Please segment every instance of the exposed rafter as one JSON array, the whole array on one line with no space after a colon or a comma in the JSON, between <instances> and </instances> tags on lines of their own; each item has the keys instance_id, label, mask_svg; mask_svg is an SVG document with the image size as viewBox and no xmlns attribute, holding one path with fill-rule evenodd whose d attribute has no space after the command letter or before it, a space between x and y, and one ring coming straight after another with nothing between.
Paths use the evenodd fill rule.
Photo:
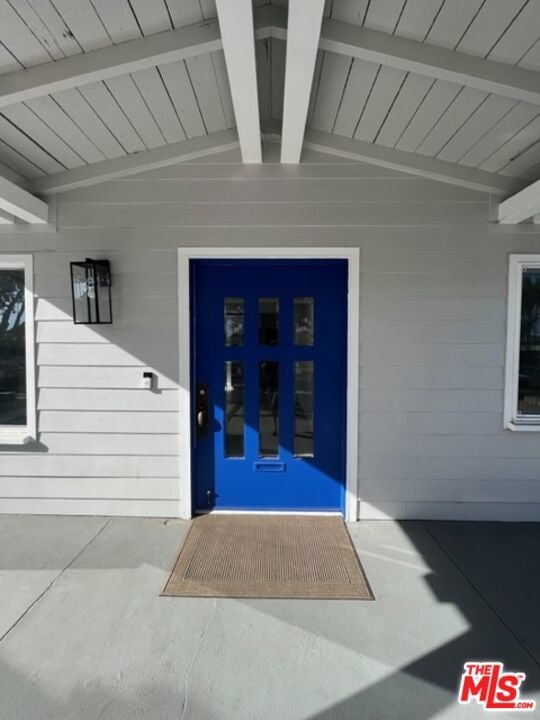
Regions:
<instances>
[{"instance_id":1,"label":"exposed rafter","mask_svg":"<svg viewBox=\"0 0 540 720\"><path fill-rule=\"evenodd\" d=\"M536 218L540 212L540 180L539 180L508 198L499 204L497 208L497 219L500 224L517 224L532 217L534 222L537 222Z\"/></svg>"},{"instance_id":2,"label":"exposed rafter","mask_svg":"<svg viewBox=\"0 0 540 720\"><path fill-rule=\"evenodd\" d=\"M286 57L285 84L283 108L281 163L298 163L300 159L319 40L325 0L289 0Z\"/></svg>"},{"instance_id":3,"label":"exposed rafter","mask_svg":"<svg viewBox=\"0 0 540 720\"><path fill-rule=\"evenodd\" d=\"M391 35L335 20L324 19L318 48L333 52L480 89L534 104L540 104L540 88L537 72ZM204 22L168 31L0 76L0 108L67 89L221 49L222 41L217 20ZM255 10L255 35L257 39L273 38L285 40L287 36L287 14L284 8L276 6L265 6ZM306 5L306 14L302 16L301 22L307 36L310 24L318 17L319 0L298 0ZM291 2L290 11L293 22L295 2Z\"/></svg>"},{"instance_id":4,"label":"exposed rafter","mask_svg":"<svg viewBox=\"0 0 540 720\"><path fill-rule=\"evenodd\" d=\"M304 147L333 155L392 169L475 190L501 195L506 195L520 189L523 185L522 180L463 166L434 158L390 148L368 142L348 138L316 130L306 129Z\"/></svg>"},{"instance_id":5,"label":"exposed rafter","mask_svg":"<svg viewBox=\"0 0 540 720\"><path fill-rule=\"evenodd\" d=\"M49 209L47 204L17 185L0 176L0 210L3 215L2 223L8 223L12 222L11 215L25 222L33 224L44 224L48 223L49 217Z\"/></svg>"},{"instance_id":6,"label":"exposed rafter","mask_svg":"<svg viewBox=\"0 0 540 720\"><path fill-rule=\"evenodd\" d=\"M243 163L262 163L259 109L258 98L253 13L251 0L216 0L217 10L230 87Z\"/></svg>"},{"instance_id":7,"label":"exposed rafter","mask_svg":"<svg viewBox=\"0 0 540 720\"><path fill-rule=\"evenodd\" d=\"M485 59L412 40L368 29L352 24L330 19L323 19L319 48L328 51L373 62L483 90L534 104L540 104L540 85L537 72L503 63ZM262 39L269 36L282 40L286 39L286 14L283 8L276 6L267 6L258 10L256 16L257 38Z\"/></svg>"},{"instance_id":8,"label":"exposed rafter","mask_svg":"<svg viewBox=\"0 0 540 720\"><path fill-rule=\"evenodd\" d=\"M217 21L198 24L149 36L26 69L0 76L0 108L16 103L101 80L122 75L151 67L218 50L222 45Z\"/></svg>"},{"instance_id":9,"label":"exposed rafter","mask_svg":"<svg viewBox=\"0 0 540 720\"><path fill-rule=\"evenodd\" d=\"M240 147L236 131L232 129L218 132L188 140L171 144L78 168L35 179L28 184L28 189L44 194L51 194L91 185L150 170L168 166L181 162L218 153Z\"/></svg>"},{"instance_id":10,"label":"exposed rafter","mask_svg":"<svg viewBox=\"0 0 540 720\"><path fill-rule=\"evenodd\" d=\"M360 27L355 25L333 20L324 20L322 30L320 48L332 52L349 56L411 72L483 90L533 104L540 104L540 84L537 72L430 45L425 43Z\"/></svg>"}]
</instances>

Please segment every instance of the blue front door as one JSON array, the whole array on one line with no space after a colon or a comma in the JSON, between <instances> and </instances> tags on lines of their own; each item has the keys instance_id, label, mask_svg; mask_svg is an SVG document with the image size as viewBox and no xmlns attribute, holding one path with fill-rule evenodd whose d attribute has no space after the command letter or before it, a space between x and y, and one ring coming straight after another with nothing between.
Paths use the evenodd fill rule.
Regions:
<instances>
[{"instance_id":1,"label":"blue front door","mask_svg":"<svg viewBox=\"0 0 540 720\"><path fill-rule=\"evenodd\" d=\"M194 510L256 510L339 511L344 510L347 324L347 263L341 260L283 261L206 260L191 262L193 368Z\"/></svg>"}]
</instances>

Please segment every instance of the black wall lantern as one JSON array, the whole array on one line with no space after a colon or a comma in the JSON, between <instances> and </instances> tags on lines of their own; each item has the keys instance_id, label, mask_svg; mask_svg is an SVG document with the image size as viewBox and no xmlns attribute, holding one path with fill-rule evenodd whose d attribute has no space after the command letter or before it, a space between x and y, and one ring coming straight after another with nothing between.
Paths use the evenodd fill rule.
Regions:
<instances>
[{"instance_id":1,"label":"black wall lantern","mask_svg":"<svg viewBox=\"0 0 540 720\"><path fill-rule=\"evenodd\" d=\"M93 260L88 258L84 261L71 263L71 276L73 307L73 319L75 324L112 324L111 294L111 283L110 264L108 260Z\"/></svg>"}]
</instances>

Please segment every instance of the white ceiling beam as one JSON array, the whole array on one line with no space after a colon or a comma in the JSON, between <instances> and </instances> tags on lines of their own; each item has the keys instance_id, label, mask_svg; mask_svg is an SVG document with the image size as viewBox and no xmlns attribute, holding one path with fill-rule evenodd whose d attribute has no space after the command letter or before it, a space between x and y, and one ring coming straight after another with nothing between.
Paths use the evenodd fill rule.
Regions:
<instances>
[{"instance_id":1,"label":"white ceiling beam","mask_svg":"<svg viewBox=\"0 0 540 720\"><path fill-rule=\"evenodd\" d=\"M498 205L496 216L499 223L504 224L516 224L540 214L540 180L539 180L506 199Z\"/></svg>"},{"instance_id":2,"label":"white ceiling beam","mask_svg":"<svg viewBox=\"0 0 540 720\"><path fill-rule=\"evenodd\" d=\"M217 11L231 94L243 163L262 163L261 138L258 97L253 10L251 0L216 0Z\"/></svg>"},{"instance_id":3,"label":"white ceiling beam","mask_svg":"<svg viewBox=\"0 0 540 720\"><path fill-rule=\"evenodd\" d=\"M13 225L15 221L14 217L0 210L0 225Z\"/></svg>"},{"instance_id":4,"label":"white ceiling beam","mask_svg":"<svg viewBox=\"0 0 540 720\"><path fill-rule=\"evenodd\" d=\"M351 139L333 134L307 128L304 140L304 147L332 155L404 172L426 178L479 191L502 195L506 195L522 187L524 183L518 179L463 166L453 163L413 153L406 152L365 141Z\"/></svg>"},{"instance_id":5,"label":"white ceiling beam","mask_svg":"<svg viewBox=\"0 0 540 720\"><path fill-rule=\"evenodd\" d=\"M222 152L239 147L236 130L230 129L132 154L109 160L35 179L27 184L28 189L45 195L63 192L76 188L92 185L147 171Z\"/></svg>"},{"instance_id":6,"label":"white ceiling beam","mask_svg":"<svg viewBox=\"0 0 540 720\"><path fill-rule=\"evenodd\" d=\"M538 72L426 44L421 42L368 29L352 24L330 19L323 19L319 45L320 49L385 65L431 77L445 80L535 104L540 104L540 84ZM255 18L257 39L272 38L286 40L286 10L278 6L266 6L256 9Z\"/></svg>"},{"instance_id":7,"label":"white ceiling beam","mask_svg":"<svg viewBox=\"0 0 540 720\"><path fill-rule=\"evenodd\" d=\"M299 163L306 124L310 96L319 42L325 0L290 0L288 10L285 80L283 110L281 163Z\"/></svg>"},{"instance_id":8,"label":"white ceiling beam","mask_svg":"<svg viewBox=\"0 0 540 720\"><path fill-rule=\"evenodd\" d=\"M332 52L396 68L402 70L475 88L537 105L540 104L540 81L538 72L434 46L421 42L360 27L356 25L328 19L323 21L319 48Z\"/></svg>"},{"instance_id":9,"label":"white ceiling beam","mask_svg":"<svg viewBox=\"0 0 540 720\"><path fill-rule=\"evenodd\" d=\"M163 64L168 63L221 49L222 45L217 21L210 21L156 34L52 62L0 76L0 108L53 93Z\"/></svg>"},{"instance_id":10,"label":"white ceiling beam","mask_svg":"<svg viewBox=\"0 0 540 720\"><path fill-rule=\"evenodd\" d=\"M8 217L13 216L25 222L33 224L46 224L49 220L49 209L47 204L41 200L14 183L0 176L0 211L5 214L3 222L13 222Z\"/></svg>"},{"instance_id":11,"label":"white ceiling beam","mask_svg":"<svg viewBox=\"0 0 540 720\"><path fill-rule=\"evenodd\" d=\"M134 40L0 76L0 108L63 90L214 51L223 48L217 20L200 23ZM540 89L537 72L425 44L334 20L323 20L319 48L333 52L370 61L480 89L534 104L540 104ZM257 39L276 38L284 41L287 36L286 10L277 6L265 6L255 10L255 35ZM301 0L311 11L299 20L302 25L311 23L320 1Z\"/></svg>"}]
</instances>

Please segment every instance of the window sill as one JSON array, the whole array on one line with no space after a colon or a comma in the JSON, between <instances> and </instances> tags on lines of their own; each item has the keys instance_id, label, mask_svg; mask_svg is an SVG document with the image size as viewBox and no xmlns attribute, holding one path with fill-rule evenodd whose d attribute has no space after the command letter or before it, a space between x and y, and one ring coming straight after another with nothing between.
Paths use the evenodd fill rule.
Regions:
<instances>
[{"instance_id":1,"label":"window sill","mask_svg":"<svg viewBox=\"0 0 540 720\"><path fill-rule=\"evenodd\" d=\"M18 428L0 428L0 446L5 445L26 445L35 439L29 435L28 427L22 427Z\"/></svg>"},{"instance_id":2,"label":"window sill","mask_svg":"<svg viewBox=\"0 0 540 720\"><path fill-rule=\"evenodd\" d=\"M510 421L506 423L505 428L512 431L517 432L540 432L540 423L531 423Z\"/></svg>"}]
</instances>

